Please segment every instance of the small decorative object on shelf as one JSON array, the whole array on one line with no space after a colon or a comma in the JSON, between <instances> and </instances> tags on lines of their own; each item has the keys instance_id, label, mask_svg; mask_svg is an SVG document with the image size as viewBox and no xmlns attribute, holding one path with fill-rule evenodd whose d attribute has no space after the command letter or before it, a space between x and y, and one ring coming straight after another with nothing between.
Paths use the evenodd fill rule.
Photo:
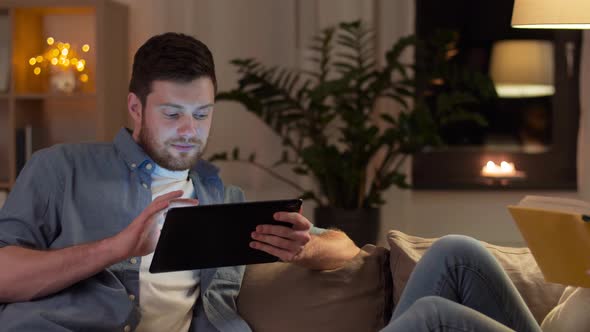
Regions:
<instances>
[{"instance_id":1,"label":"small decorative object on shelf","mask_svg":"<svg viewBox=\"0 0 590 332\"><path fill-rule=\"evenodd\" d=\"M48 72L50 76L50 87L53 92L73 93L80 84L88 83L89 77L86 68L86 60L79 56L74 47L68 43L57 41L52 37L48 37L46 41L48 46L44 54L31 57L28 61L29 65L33 68L33 73L38 76L43 74L44 72ZM84 44L80 49L82 53L87 53L90 49L89 44Z\"/></svg>"}]
</instances>

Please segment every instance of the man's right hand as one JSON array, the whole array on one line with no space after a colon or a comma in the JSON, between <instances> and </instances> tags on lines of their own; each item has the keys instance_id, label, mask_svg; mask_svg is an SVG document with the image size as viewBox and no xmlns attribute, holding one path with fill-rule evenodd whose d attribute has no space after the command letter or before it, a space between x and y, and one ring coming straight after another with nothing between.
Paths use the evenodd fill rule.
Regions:
<instances>
[{"instance_id":1,"label":"man's right hand","mask_svg":"<svg viewBox=\"0 0 590 332\"><path fill-rule=\"evenodd\" d=\"M157 224L157 220L170 208L171 204L175 206L193 206L198 205L198 200L194 199L181 199L183 192L179 190L162 195L156 198L138 217L133 220L131 224L118 234L112 238L115 249L121 260L131 257L148 255L154 251L159 237L160 229Z\"/></svg>"},{"instance_id":2,"label":"man's right hand","mask_svg":"<svg viewBox=\"0 0 590 332\"><path fill-rule=\"evenodd\" d=\"M199 202L194 199L178 199L183 195L182 191L174 191L156 198L131 224L118 234L105 239L54 250L37 250L16 246L7 246L0 249L0 266L10 266L10 273L0 273L0 303L7 303L27 301L45 296L62 290L103 270L113 264L134 256L144 256L154 251L159 235L160 230L157 224L158 217L172 206L180 206L195 205Z\"/></svg>"}]
</instances>

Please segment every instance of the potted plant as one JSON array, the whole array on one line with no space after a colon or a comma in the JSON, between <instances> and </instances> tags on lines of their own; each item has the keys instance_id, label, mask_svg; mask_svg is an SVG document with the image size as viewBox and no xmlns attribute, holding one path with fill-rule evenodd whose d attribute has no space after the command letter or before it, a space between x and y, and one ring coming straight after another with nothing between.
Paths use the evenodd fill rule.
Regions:
<instances>
[{"instance_id":1,"label":"potted plant","mask_svg":"<svg viewBox=\"0 0 590 332\"><path fill-rule=\"evenodd\" d=\"M223 152L213 154L209 161L230 160L251 163L300 190L302 198L314 200L318 205L315 212L315 225L322 227L336 227L346 232L358 244L375 243L379 226L379 206L383 204L383 192L392 186L408 188L403 165L408 157L426 147L440 144L439 128L441 121L447 123L453 119L453 112L439 113L432 111L416 91L416 80L413 75L414 65L401 62L400 56L407 48L420 44L414 36L402 38L387 51L385 64L380 69L376 65L376 56L373 44L373 32L357 20L323 30L313 41L310 50L314 55L311 59L317 67L314 71L300 71L276 67L268 67L253 59L237 59L232 61L240 75L238 87L230 91L218 93L217 100L236 101L265 122L281 138L284 151L273 166L257 163L255 153L243 157L236 147L232 153ZM294 174L312 176L317 187L307 189L273 171L274 166L291 164ZM399 107L395 110L377 106L381 99L393 100ZM465 98L449 98L444 106L457 106L470 101Z\"/></svg>"}]
</instances>

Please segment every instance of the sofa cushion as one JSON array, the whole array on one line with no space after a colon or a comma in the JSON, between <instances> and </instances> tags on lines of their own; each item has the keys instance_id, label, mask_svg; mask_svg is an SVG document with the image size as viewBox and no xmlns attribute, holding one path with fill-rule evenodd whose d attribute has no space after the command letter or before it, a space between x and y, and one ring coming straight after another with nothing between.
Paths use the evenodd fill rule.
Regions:
<instances>
[{"instance_id":1,"label":"sofa cushion","mask_svg":"<svg viewBox=\"0 0 590 332\"><path fill-rule=\"evenodd\" d=\"M543 277L533 257L528 248L516 248L493 245L482 241L481 243L493 254L505 270L526 302L537 321L541 322L546 315L558 302L566 286L545 282ZM398 302L407 281L418 260L437 238L424 238L408 235L398 231L388 231L388 242L390 246L390 260L394 291L394 303Z\"/></svg>"},{"instance_id":2,"label":"sofa cushion","mask_svg":"<svg viewBox=\"0 0 590 332\"><path fill-rule=\"evenodd\" d=\"M237 302L238 312L248 323L255 332L324 331L378 331L389 321L392 311L392 294L391 275L389 271L389 251L385 248L366 245L355 258L339 269L324 271L312 271L293 264L283 263L260 264L247 266Z\"/></svg>"},{"instance_id":3,"label":"sofa cushion","mask_svg":"<svg viewBox=\"0 0 590 332\"><path fill-rule=\"evenodd\" d=\"M541 327L544 332L579 331L588 331L590 327L590 315L588 315L588 309L590 306L590 289L578 287L568 286L559 301L559 304L549 312L543 321Z\"/></svg>"}]
</instances>

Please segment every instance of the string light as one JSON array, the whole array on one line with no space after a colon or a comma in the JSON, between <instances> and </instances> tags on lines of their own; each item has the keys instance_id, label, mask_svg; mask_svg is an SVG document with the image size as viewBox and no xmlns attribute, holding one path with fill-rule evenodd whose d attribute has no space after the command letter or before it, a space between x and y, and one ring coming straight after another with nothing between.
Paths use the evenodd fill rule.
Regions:
<instances>
[{"instance_id":1,"label":"string light","mask_svg":"<svg viewBox=\"0 0 590 332\"><path fill-rule=\"evenodd\" d=\"M53 37L48 37L46 40L48 47L44 53L29 58L28 62L33 68L33 73L36 75L40 75L42 71L42 66L55 66L63 70L67 70L71 68L78 72L78 78L80 82L85 83L89 82L89 76L86 71L86 60L80 57L73 46L69 43L60 41L56 41ZM90 49L90 44L83 44L80 50L84 53L88 53Z\"/></svg>"}]
</instances>

